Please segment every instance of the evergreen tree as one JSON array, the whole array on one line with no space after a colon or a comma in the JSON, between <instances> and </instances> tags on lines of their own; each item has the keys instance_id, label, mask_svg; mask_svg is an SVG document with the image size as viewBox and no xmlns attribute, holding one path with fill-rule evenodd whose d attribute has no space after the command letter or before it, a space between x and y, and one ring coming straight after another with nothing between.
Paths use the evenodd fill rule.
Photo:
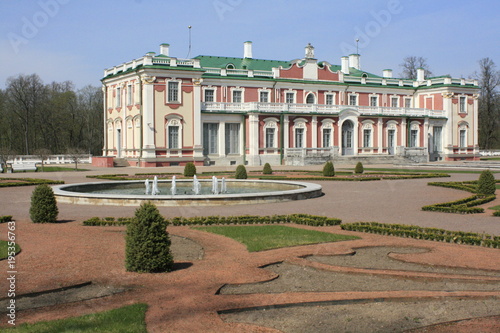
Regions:
<instances>
[{"instance_id":1,"label":"evergreen tree","mask_svg":"<svg viewBox=\"0 0 500 333\"><path fill-rule=\"evenodd\" d=\"M360 162L358 162L355 167L354 172L357 174L362 174L364 172L364 168L362 163Z\"/></svg>"},{"instance_id":2,"label":"evergreen tree","mask_svg":"<svg viewBox=\"0 0 500 333\"><path fill-rule=\"evenodd\" d=\"M246 169L244 165L238 165L237 170L236 168L235 178L238 179L247 179L247 173Z\"/></svg>"},{"instance_id":3,"label":"evergreen tree","mask_svg":"<svg viewBox=\"0 0 500 333\"><path fill-rule=\"evenodd\" d=\"M187 177L193 177L196 173L196 166L191 162L187 162L184 169L184 176Z\"/></svg>"},{"instance_id":4,"label":"evergreen tree","mask_svg":"<svg viewBox=\"0 0 500 333\"><path fill-rule=\"evenodd\" d=\"M128 225L127 229L126 244L126 271L154 273L171 271L173 267L173 258L170 249L171 242L167 230L167 222L160 214L156 206L151 203L144 203L136 210L134 221Z\"/></svg>"},{"instance_id":5,"label":"evergreen tree","mask_svg":"<svg viewBox=\"0 0 500 333\"><path fill-rule=\"evenodd\" d=\"M326 162L323 168L323 176L327 177L331 177L335 176L335 172L333 162L329 161L327 162Z\"/></svg>"},{"instance_id":6,"label":"evergreen tree","mask_svg":"<svg viewBox=\"0 0 500 333\"><path fill-rule=\"evenodd\" d=\"M269 163L265 163L264 167L263 168L263 174L268 175L272 174L273 172L273 171Z\"/></svg>"},{"instance_id":7,"label":"evergreen tree","mask_svg":"<svg viewBox=\"0 0 500 333\"><path fill-rule=\"evenodd\" d=\"M53 191L51 187L45 184L40 184L42 185L37 186L33 192L31 197L30 216L31 220L35 223L52 223L57 222L58 210L56 199Z\"/></svg>"},{"instance_id":8,"label":"evergreen tree","mask_svg":"<svg viewBox=\"0 0 500 333\"><path fill-rule=\"evenodd\" d=\"M495 194L496 188L496 182L494 176L490 171L491 170L484 170L480 175L478 182L478 194L484 195L488 195Z\"/></svg>"}]
</instances>

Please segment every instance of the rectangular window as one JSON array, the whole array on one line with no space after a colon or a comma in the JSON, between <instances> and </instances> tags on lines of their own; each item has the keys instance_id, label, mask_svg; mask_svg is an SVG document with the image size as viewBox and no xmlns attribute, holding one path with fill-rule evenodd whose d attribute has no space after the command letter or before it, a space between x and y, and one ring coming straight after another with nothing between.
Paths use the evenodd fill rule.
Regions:
<instances>
[{"instance_id":1,"label":"rectangular window","mask_svg":"<svg viewBox=\"0 0 500 333\"><path fill-rule=\"evenodd\" d=\"M325 129L323 129L323 147L326 148L331 147L331 129L327 128Z\"/></svg>"},{"instance_id":2,"label":"rectangular window","mask_svg":"<svg viewBox=\"0 0 500 333\"><path fill-rule=\"evenodd\" d=\"M269 101L269 92L267 91L261 91L260 94L260 102L264 103L268 103Z\"/></svg>"},{"instance_id":3,"label":"rectangular window","mask_svg":"<svg viewBox=\"0 0 500 333\"><path fill-rule=\"evenodd\" d=\"M294 102L294 93L290 92L287 92L285 96L286 97L286 101L284 101L288 104L293 104Z\"/></svg>"},{"instance_id":4,"label":"rectangular window","mask_svg":"<svg viewBox=\"0 0 500 333\"><path fill-rule=\"evenodd\" d=\"M417 147L418 131L419 130L411 130L410 133L410 147Z\"/></svg>"},{"instance_id":5,"label":"rectangular window","mask_svg":"<svg viewBox=\"0 0 500 333\"><path fill-rule=\"evenodd\" d=\"M466 113L467 112L466 107L466 97L461 96L460 99L460 111L458 112L462 113Z\"/></svg>"},{"instance_id":6,"label":"rectangular window","mask_svg":"<svg viewBox=\"0 0 500 333\"><path fill-rule=\"evenodd\" d=\"M391 107L399 107L399 102L398 104L399 98L397 97L392 97L391 100Z\"/></svg>"},{"instance_id":7,"label":"rectangular window","mask_svg":"<svg viewBox=\"0 0 500 333\"><path fill-rule=\"evenodd\" d=\"M371 137L371 130L369 129L364 129L363 132L363 147L365 147L366 148L372 146L370 145Z\"/></svg>"},{"instance_id":8,"label":"rectangular window","mask_svg":"<svg viewBox=\"0 0 500 333\"><path fill-rule=\"evenodd\" d=\"M466 138L466 130L460 130L459 133L460 138L459 136L460 143L459 141L460 148L461 147L467 147Z\"/></svg>"},{"instance_id":9,"label":"rectangular window","mask_svg":"<svg viewBox=\"0 0 500 333\"><path fill-rule=\"evenodd\" d=\"M121 107L121 88L119 87L117 88L116 89L116 107Z\"/></svg>"},{"instance_id":10,"label":"rectangular window","mask_svg":"<svg viewBox=\"0 0 500 333\"><path fill-rule=\"evenodd\" d=\"M325 104L328 105L333 105L334 103L334 95L332 94L327 94L325 98L326 98L325 100Z\"/></svg>"},{"instance_id":11,"label":"rectangular window","mask_svg":"<svg viewBox=\"0 0 500 333\"><path fill-rule=\"evenodd\" d=\"M168 126L168 148L171 149L178 149L179 147L179 126Z\"/></svg>"},{"instance_id":12,"label":"rectangular window","mask_svg":"<svg viewBox=\"0 0 500 333\"><path fill-rule=\"evenodd\" d=\"M266 148L275 148L275 128L266 128Z\"/></svg>"},{"instance_id":13,"label":"rectangular window","mask_svg":"<svg viewBox=\"0 0 500 333\"><path fill-rule=\"evenodd\" d=\"M217 123L204 123L203 126L203 150L204 148L203 154L206 155L213 154L217 154L218 152L218 128L219 124Z\"/></svg>"},{"instance_id":14,"label":"rectangular window","mask_svg":"<svg viewBox=\"0 0 500 333\"><path fill-rule=\"evenodd\" d=\"M409 98L405 98L405 108L411 108L411 99Z\"/></svg>"},{"instance_id":15,"label":"rectangular window","mask_svg":"<svg viewBox=\"0 0 500 333\"><path fill-rule=\"evenodd\" d=\"M349 105L350 105L354 106L358 104L357 101L357 95L349 95Z\"/></svg>"},{"instance_id":16,"label":"rectangular window","mask_svg":"<svg viewBox=\"0 0 500 333\"><path fill-rule=\"evenodd\" d=\"M132 85L129 84L127 87L127 105L132 105L132 100L133 96Z\"/></svg>"},{"instance_id":17,"label":"rectangular window","mask_svg":"<svg viewBox=\"0 0 500 333\"><path fill-rule=\"evenodd\" d=\"M433 129L433 150L434 152L438 152L442 151L441 144L442 131L442 127L440 126L434 126Z\"/></svg>"},{"instance_id":18,"label":"rectangular window","mask_svg":"<svg viewBox=\"0 0 500 333\"><path fill-rule=\"evenodd\" d=\"M214 96L214 90L212 89L206 89L204 92L204 98L205 102L213 102L215 101Z\"/></svg>"},{"instance_id":19,"label":"rectangular window","mask_svg":"<svg viewBox=\"0 0 500 333\"><path fill-rule=\"evenodd\" d=\"M234 90L232 93L232 102L235 103L241 103L242 101L242 91L240 90Z\"/></svg>"},{"instance_id":20,"label":"rectangular window","mask_svg":"<svg viewBox=\"0 0 500 333\"><path fill-rule=\"evenodd\" d=\"M295 148L303 148L304 146L304 129L302 128L298 128L296 129L295 130Z\"/></svg>"},{"instance_id":21,"label":"rectangular window","mask_svg":"<svg viewBox=\"0 0 500 333\"><path fill-rule=\"evenodd\" d=\"M374 107L378 106L378 97L376 96L371 96L370 99L370 106Z\"/></svg>"},{"instance_id":22,"label":"rectangular window","mask_svg":"<svg viewBox=\"0 0 500 333\"><path fill-rule=\"evenodd\" d=\"M225 126L225 153L226 155L231 154L239 154L239 134L240 124L238 123L226 123Z\"/></svg>"},{"instance_id":23,"label":"rectangular window","mask_svg":"<svg viewBox=\"0 0 500 333\"><path fill-rule=\"evenodd\" d=\"M179 82L168 82L168 89L167 102L171 103L174 102L179 102Z\"/></svg>"}]
</instances>

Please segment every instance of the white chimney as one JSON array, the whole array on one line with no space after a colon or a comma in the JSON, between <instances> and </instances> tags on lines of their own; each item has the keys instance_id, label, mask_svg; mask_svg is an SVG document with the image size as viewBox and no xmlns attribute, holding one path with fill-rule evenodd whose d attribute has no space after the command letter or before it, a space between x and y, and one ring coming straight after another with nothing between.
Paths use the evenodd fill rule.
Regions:
<instances>
[{"instance_id":1,"label":"white chimney","mask_svg":"<svg viewBox=\"0 0 500 333\"><path fill-rule=\"evenodd\" d=\"M165 43L164 43L160 45L160 54L162 55L169 56L169 44Z\"/></svg>"},{"instance_id":2,"label":"white chimney","mask_svg":"<svg viewBox=\"0 0 500 333\"><path fill-rule=\"evenodd\" d=\"M417 68L417 81L424 81L425 79L425 69L423 68Z\"/></svg>"},{"instance_id":3,"label":"white chimney","mask_svg":"<svg viewBox=\"0 0 500 333\"><path fill-rule=\"evenodd\" d=\"M352 54L350 55L349 56L349 63L350 67L352 67L356 69L360 70L360 55L358 54Z\"/></svg>"},{"instance_id":4,"label":"white chimney","mask_svg":"<svg viewBox=\"0 0 500 333\"><path fill-rule=\"evenodd\" d=\"M252 43L251 41L247 41L245 42L244 43L244 58L253 58L252 51Z\"/></svg>"},{"instance_id":5,"label":"white chimney","mask_svg":"<svg viewBox=\"0 0 500 333\"><path fill-rule=\"evenodd\" d=\"M349 57L345 56L344 56L342 57L341 58L341 72L345 74L349 74Z\"/></svg>"},{"instance_id":6,"label":"white chimney","mask_svg":"<svg viewBox=\"0 0 500 333\"><path fill-rule=\"evenodd\" d=\"M393 69L384 69L383 72L383 77L386 78L391 78L393 77L392 70Z\"/></svg>"}]
</instances>

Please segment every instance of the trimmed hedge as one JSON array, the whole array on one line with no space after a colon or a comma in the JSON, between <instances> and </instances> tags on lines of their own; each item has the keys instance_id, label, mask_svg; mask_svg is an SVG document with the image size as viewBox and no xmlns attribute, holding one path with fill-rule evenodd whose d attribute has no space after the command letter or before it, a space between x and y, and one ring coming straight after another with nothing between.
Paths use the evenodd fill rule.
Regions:
<instances>
[{"instance_id":1,"label":"trimmed hedge","mask_svg":"<svg viewBox=\"0 0 500 333\"><path fill-rule=\"evenodd\" d=\"M238 165L236 169L235 175L235 179L246 179L248 178L246 169L244 165Z\"/></svg>"},{"instance_id":2,"label":"trimmed hedge","mask_svg":"<svg viewBox=\"0 0 500 333\"><path fill-rule=\"evenodd\" d=\"M109 180L134 180L137 178L132 178L127 174L110 174L108 175L87 175L86 178L104 179Z\"/></svg>"},{"instance_id":3,"label":"trimmed hedge","mask_svg":"<svg viewBox=\"0 0 500 333\"><path fill-rule=\"evenodd\" d=\"M354 169L354 173L357 174L362 174L364 172L364 168L362 163L360 162L358 162L355 167Z\"/></svg>"},{"instance_id":4,"label":"trimmed hedge","mask_svg":"<svg viewBox=\"0 0 500 333\"><path fill-rule=\"evenodd\" d=\"M479 195L480 194L487 196L488 195L494 195L496 190L496 182L494 177L490 170L484 170L480 175L478 182L478 187L477 191Z\"/></svg>"},{"instance_id":5,"label":"trimmed hedge","mask_svg":"<svg viewBox=\"0 0 500 333\"><path fill-rule=\"evenodd\" d=\"M30 210L29 211L31 220L35 223L53 223L57 222L58 210L56 199L53 191L51 187L46 184L41 184L36 187L32 193Z\"/></svg>"},{"instance_id":6,"label":"trimmed hedge","mask_svg":"<svg viewBox=\"0 0 500 333\"><path fill-rule=\"evenodd\" d=\"M477 185L478 181L465 181L463 182L431 182L427 184L430 186L435 186L449 188L461 190L473 193L477 193Z\"/></svg>"},{"instance_id":7,"label":"trimmed hedge","mask_svg":"<svg viewBox=\"0 0 500 333\"><path fill-rule=\"evenodd\" d=\"M27 178L2 178L2 181L8 180L12 180L16 182L4 182L0 183L0 187L9 187L24 186L28 186L44 184L53 185L60 184L64 184L64 181L49 180L45 179Z\"/></svg>"},{"instance_id":8,"label":"trimmed hedge","mask_svg":"<svg viewBox=\"0 0 500 333\"><path fill-rule=\"evenodd\" d=\"M170 219L166 219L167 223L174 226L187 225L202 225L233 224L237 225L246 224L264 224L287 223L291 223L314 226L331 226L340 224L342 220L335 218L329 218L324 216L320 216L304 214L293 214L289 215L255 216L251 215L235 216L226 217L222 216L193 217L191 218L177 217ZM103 219L96 217L83 221L83 225L88 226L117 226L130 224L133 220L133 218L119 218L116 220L113 218L105 218Z\"/></svg>"},{"instance_id":9,"label":"trimmed hedge","mask_svg":"<svg viewBox=\"0 0 500 333\"><path fill-rule=\"evenodd\" d=\"M6 215L4 216L0 216L0 223L2 223L11 222L12 220L12 216L10 215Z\"/></svg>"},{"instance_id":10,"label":"trimmed hedge","mask_svg":"<svg viewBox=\"0 0 500 333\"><path fill-rule=\"evenodd\" d=\"M185 164L183 175L186 177L193 177L196 173L196 167L193 162L189 162Z\"/></svg>"},{"instance_id":11,"label":"trimmed hedge","mask_svg":"<svg viewBox=\"0 0 500 333\"><path fill-rule=\"evenodd\" d=\"M334 177L335 175L335 171L334 167L333 162L329 161L327 162L326 162L324 166L322 171L322 175L325 177Z\"/></svg>"},{"instance_id":12,"label":"trimmed hedge","mask_svg":"<svg viewBox=\"0 0 500 333\"><path fill-rule=\"evenodd\" d=\"M263 168L263 172L261 173L268 175L272 174L273 172L273 171L270 164L269 163L265 163L264 167Z\"/></svg>"},{"instance_id":13,"label":"trimmed hedge","mask_svg":"<svg viewBox=\"0 0 500 333\"><path fill-rule=\"evenodd\" d=\"M386 235L411 238L446 242L460 244L473 245L496 248L500 248L500 236L493 236L486 234L482 234L467 232L448 231L448 230L433 228L426 228L410 225L390 224L386 224L374 222L355 222L357 223L342 224L341 227L343 230L356 231Z\"/></svg>"},{"instance_id":14,"label":"trimmed hedge","mask_svg":"<svg viewBox=\"0 0 500 333\"><path fill-rule=\"evenodd\" d=\"M481 195L475 195L470 197L450 202L443 203L421 207L423 211L434 211L450 213L460 213L464 214L483 213L484 209L479 207L475 207L486 203L495 200L496 196L494 195L490 195L485 197Z\"/></svg>"}]
</instances>

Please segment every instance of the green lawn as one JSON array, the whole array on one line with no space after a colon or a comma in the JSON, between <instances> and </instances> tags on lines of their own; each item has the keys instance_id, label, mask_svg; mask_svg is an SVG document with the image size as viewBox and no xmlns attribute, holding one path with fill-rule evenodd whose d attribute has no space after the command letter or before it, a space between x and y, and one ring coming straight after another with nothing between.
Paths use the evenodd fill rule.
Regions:
<instances>
[{"instance_id":1,"label":"green lawn","mask_svg":"<svg viewBox=\"0 0 500 333\"><path fill-rule=\"evenodd\" d=\"M55 172L70 171L90 171L87 169L80 169L80 167L76 170L75 170L74 165L72 167L68 167L50 166L44 166L43 171L44 172ZM40 172L42 172L42 167L40 166L39 165L37 171Z\"/></svg>"},{"instance_id":2,"label":"green lawn","mask_svg":"<svg viewBox=\"0 0 500 333\"><path fill-rule=\"evenodd\" d=\"M41 322L30 324L22 324L14 328L0 329L0 332L44 333L52 333L56 332L61 333L75 333L96 332L119 333L147 333L145 321L145 313L147 309L147 304L135 304L132 305L108 311L60 320Z\"/></svg>"},{"instance_id":3,"label":"green lawn","mask_svg":"<svg viewBox=\"0 0 500 333\"><path fill-rule=\"evenodd\" d=\"M483 171L467 170L451 170L443 168L444 169L429 170L431 169L415 169L395 168L364 168L365 172L369 171L388 172L397 174L398 173L409 173L407 172L414 173L458 173L475 174L479 174ZM497 173L500 171L492 171L492 173Z\"/></svg>"},{"instance_id":4,"label":"green lawn","mask_svg":"<svg viewBox=\"0 0 500 333\"><path fill-rule=\"evenodd\" d=\"M310 230L278 225L267 225L263 226L224 226L196 227L192 229L205 231L225 236L236 240L246 245L249 252L253 252L293 246L302 245L357 239L359 237L334 234L320 231Z\"/></svg>"},{"instance_id":5,"label":"green lawn","mask_svg":"<svg viewBox=\"0 0 500 333\"><path fill-rule=\"evenodd\" d=\"M8 257L8 250L7 252L8 245L8 241L0 240L0 260L5 259ZM19 253L21 249L20 248L16 243L16 253Z\"/></svg>"},{"instance_id":6,"label":"green lawn","mask_svg":"<svg viewBox=\"0 0 500 333\"><path fill-rule=\"evenodd\" d=\"M498 206L489 207L489 209L494 210L500 210L500 205L496 205Z\"/></svg>"}]
</instances>

